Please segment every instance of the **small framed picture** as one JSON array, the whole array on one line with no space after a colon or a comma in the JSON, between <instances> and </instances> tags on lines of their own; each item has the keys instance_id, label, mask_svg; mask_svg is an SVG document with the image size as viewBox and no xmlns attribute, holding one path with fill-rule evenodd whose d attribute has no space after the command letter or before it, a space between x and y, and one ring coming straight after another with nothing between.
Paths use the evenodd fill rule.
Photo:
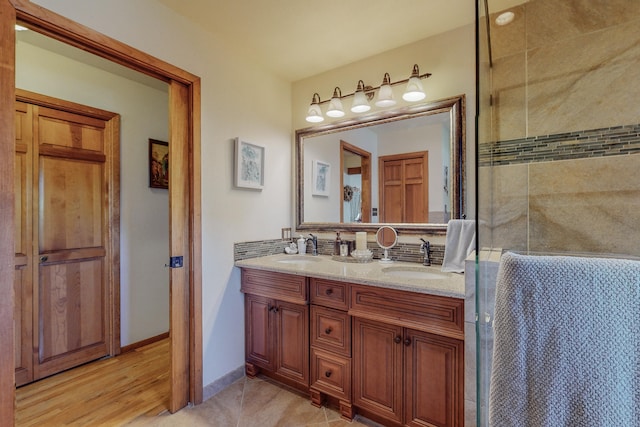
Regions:
<instances>
[{"instance_id":1,"label":"small framed picture","mask_svg":"<svg viewBox=\"0 0 640 427\"><path fill-rule=\"evenodd\" d=\"M312 169L312 195L319 196L323 196L328 197L330 193L330 172L331 164L318 160L313 160Z\"/></svg>"},{"instance_id":2,"label":"small framed picture","mask_svg":"<svg viewBox=\"0 0 640 427\"><path fill-rule=\"evenodd\" d=\"M149 139L149 187L154 188L168 189L169 177L169 150L168 143L166 142L153 139Z\"/></svg>"},{"instance_id":3,"label":"small framed picture","mask_svg":"<svg viewBox=\"0 0 640 427\"><path fill-rule=\"evenodd\" d=\"M235 179L234 185L239 188L245 188L249 189L262 190L264 186L265 147L244 141L240 138L235 138Z\"/></svg>"}]
</instances>

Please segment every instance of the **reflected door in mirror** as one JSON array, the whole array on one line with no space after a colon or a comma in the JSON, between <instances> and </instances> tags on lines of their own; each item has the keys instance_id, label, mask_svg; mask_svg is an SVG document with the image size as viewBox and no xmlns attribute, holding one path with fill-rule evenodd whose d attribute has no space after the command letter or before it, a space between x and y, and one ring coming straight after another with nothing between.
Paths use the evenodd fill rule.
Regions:
<instances>
[{"instance_id":1,"label":"reflected door in mirror","mask_svg":"<svg viewBox=\"0 0 640 427\"><path fill-rule=\"evenodd\" d=\"M428 176L428 151L408 153L380 157L379 161L380 179L380 221L384 223L428 223L429 217L428 201L429 197Z\"/></svg>"}]
</instances>

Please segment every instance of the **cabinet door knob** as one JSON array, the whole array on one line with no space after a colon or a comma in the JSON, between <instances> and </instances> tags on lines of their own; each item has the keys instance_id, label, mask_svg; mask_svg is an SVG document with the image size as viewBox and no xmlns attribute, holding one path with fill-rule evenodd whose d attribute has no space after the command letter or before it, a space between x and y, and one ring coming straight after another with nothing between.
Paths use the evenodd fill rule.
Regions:
<instances>
[{"instance_id":1,"label":"cabinet door knob","mask_svg":"<svg viewBox=\"0 0 640 427\"><path fill-rule=\"evenodd\" d=\"M404 341L405 346L410 346L412 341L411 340L410 338L406 338Z\"/></svg>"},{"instance_id":2,"label":"cabinet door knob","mask_svg":"<svg viewBox=\"0 0 640 427\"><path fill-rule=\"evenodd\" d=\"M332 295L333 291L332 288L328 288L327 290L326 288L325 294L328 296Z\"/></svg>"},{"instance_id":3,"label":"cabinet door knob","mask_svg":"<svg viewBox=\"0 0 640 427\"><path fill-rule=\"evenodd\" d=\"M399 336L397 336L394 338L394 342L397 344L401 342L402 340L401 336L397 335Z\"/></svg>"},{"instance_id":4,"label":"cabinet door knob","mask_svg":"<svg viewBox=\"0 0 640 427\"><path fill-rule=\"evenodd\" d=\"M325 373L325 375L328 379L331 375L333 373L329 370L328 369Z\"/></svg>"},{"instance_id":5,"label":"cabinet door knob","mask_svg":"<svg viewBox=\"0 0 640 427\"><path fill-rule=\"evenodd\" d=\"M332 328L331 327L327 327L325 330L325 334L329 335L332 331Z\"/></svg>"},{"instance_id":6,"label":"cabinet door knob","mask_svg":"<svg viewBox=\"0 0 640 427\"><path fill-rule=\"evenodd\" d=\"M45 256L41 256L40 259L41 262L46 262L48 260L48 256L44 255Z\"/></svg>"}]
</instances>

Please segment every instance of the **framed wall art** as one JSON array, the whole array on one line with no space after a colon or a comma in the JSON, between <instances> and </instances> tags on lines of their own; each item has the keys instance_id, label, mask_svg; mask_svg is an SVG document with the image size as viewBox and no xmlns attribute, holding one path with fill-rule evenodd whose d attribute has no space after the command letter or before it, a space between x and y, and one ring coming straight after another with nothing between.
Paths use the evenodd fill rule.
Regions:
<instances>
[{"instance_id":1,"label":"framed wall art","mask_svg":"<svg viewBox=\"0 0 640 427\"><path fill-rule=\"evenodd\" d=\"M149 186L152 188L168 189L169 177L169 150L168 143L166 142L153 139L149 139Z\"/></svg>"},{"instance_id":2,"label":"framed wall art","mask_svg":"<svg viewBox=\"0 0 640 427\"><path fill-rule=\"evenodd\" d=\"M313 160L312 169L312 195L319 196L324 196L328 197L330 193L330 174L331 164L318 160Z\"/></svg>"},{"instance_id":3,"label":"framed wall art","mask_svg":"<svg viewBox=\"0 0 640 427\"><path fill-rule=\"evenodd\" d=\"M234 183L235 187L258 190L262 190L264 186L265 154L265 147L244 141L240 138L235 138L235 176Z\"/></svg>"}]
</instances>

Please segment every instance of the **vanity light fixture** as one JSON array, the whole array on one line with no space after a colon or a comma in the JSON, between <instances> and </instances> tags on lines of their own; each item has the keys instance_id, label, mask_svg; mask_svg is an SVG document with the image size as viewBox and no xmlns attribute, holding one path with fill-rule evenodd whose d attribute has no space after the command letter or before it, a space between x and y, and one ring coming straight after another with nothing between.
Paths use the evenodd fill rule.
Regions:
<instances>
[{"instance_id":1,"label":"vanity light fixture","mask_svg":"<svg viewBox=\"0 0 640 427\"><path fill-rule=\"evenodd\" d=\"M405 101L414 102L424 99L426 95L422 86L420 79L419 69L416 63L413 68L412 74L408 82L406 90L402 97Z\"/></svg>"},{"instance_id":2,"label":"vanity light fixture","mask_svg":"<svg viewBox=\"0 0 640 427\"><path fill-rule=\"evenodd\" d=\"M382 84L377 87L366 86L362 79L358 81L356 92L343 96L339 87L335 87L333 95L330 101L321 101L318 92L314 93L310 107L307 114L306 121L313 123L318 123L324 120L320 106L325 103L329 102L328 108L325 114L329 117L336 118L343 117L345 114L342 103L342 99L346 97L353 96L351 111L355 113L363 113L369 111L371 108L369 101L373 99L376 90L378 92L375 106L383 108L394 106L397 102L394 98L392 87L398 84L407 83L407 88L402 97L406 102L414 102L423 100L426 96L420 79L431 77L431 73L420 74L418 65L415 64L410 78L394 82L391 82L389 73L385 73Z\"/></svg>"},{"instance_id":3,"label":"vanity light fixture","mask_svg":"<svg viewBox=\"0 0 640 427\"><path fill-rule=\"evenodd\" d=\"M320 106L320 97L318 93L314 93L311 105L310 105L306 119L308 122L317 123L322 122L324 119Z\"/></svg>"},{"instance_id":4,"label":"vanity light fixture","mask_svg":"<svg viewBox=\"0 0 640 427\"><path fill-rule=\"evenodd\" d=\"M340 88L336 87L334 90L334 92L329 104L326 114L327 116L336 118L343 117L345 114L341 100L342 96Z\"/></svg>"},{"instance_id":5,"label":"vanity light fixture","mask_svg":"<svg viewBox=\"0 0 640 427\"><path fill-rule=\"evenodd\" d=\"M359 79L356 91L354 95L353 103L351 109L352 112L357 113L368 112L371 108L368 101L367 96L365 93L365 86L363 81Z\"/></svg>"},{"instance_id":6,"label":"vanity light fixture","mask_svg":"<svg viewBox=\"0 0 640 427\"><path fill-rule=\"evenodd\" d=\"M380 87L378 94L378 98L375 103L376 106L381 107L388 107L392 106L396 104L393 94L393 92L390 81L390 77L388 73L385 73L382 85Z\"/></svg>"}]
</instances>

